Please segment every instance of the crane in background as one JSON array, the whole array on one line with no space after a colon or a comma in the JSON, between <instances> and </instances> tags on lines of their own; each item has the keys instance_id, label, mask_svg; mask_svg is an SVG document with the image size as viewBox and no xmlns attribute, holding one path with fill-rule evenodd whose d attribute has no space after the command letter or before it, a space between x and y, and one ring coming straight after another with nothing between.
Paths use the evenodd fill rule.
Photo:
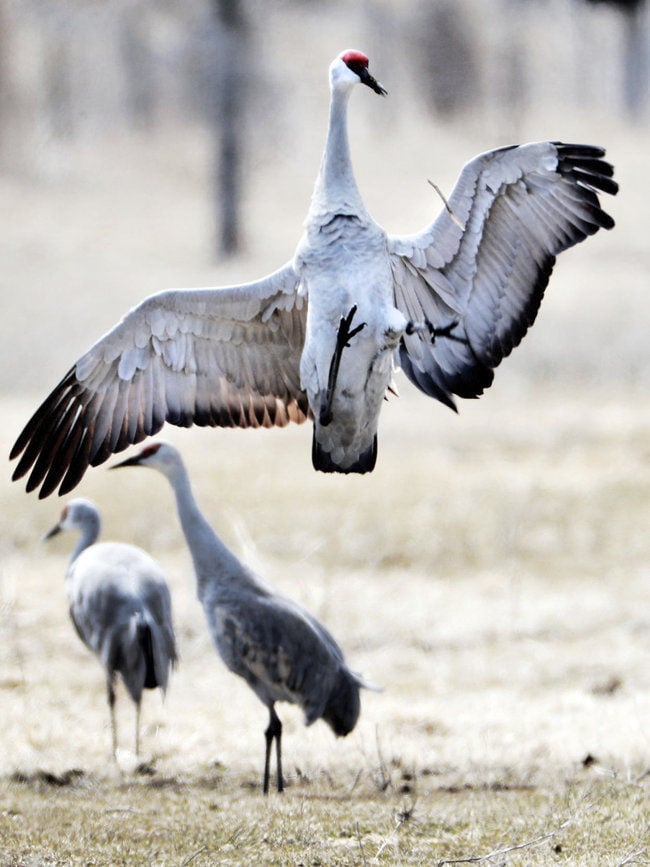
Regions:
<instances>
[{"instance_id":1,"label":"crane in background","mask_svg":"<svg viewBox=\"0 0 650 867\"><path fill-rule=\"evenodd\" d=\"M232 672L242 677L269 711L269 725L265 731L264 794L269 790L271 752L275 741L277 792L284 790L281 744L282 725L275 709L276 702L283 701L300 705L304 713L306 726L322 718L337 736L345 736L355 728L360 712L360 687L372 688L347 667L340 648L330 633L318 620L292 600L276 592L240 561L215 533L196 503L187 471L178 450L169 444L157 442L144 447L139 453L113 468L140 466L156 469L166 477L174 491L179 519L194 565L198 596L203 606L212 640L223 661Z\"/></svg>"},{"instance_id":2,"label":"crane in background","mask_svg":"<svg viewBox=\"0 0 650 867\"><path fill-rule=\"evenodd\" d=\"M69 561L65 582L72 621L81 640L99 659L105 671L112 732L112 754L115 761L117 752L117 730L115 714L115 680L119 673L136 707L135 736L135 755L139 755L139 735L140 709L143 690L160 688L165 693L170 671L177 659L169 589L160 566L144 551L132 545L114 542L97 542L101 527L99 512L93 503L86 499L78 498L70 501L64 508L59 521L44 537L48 539L63 531L78 531L80 536Z\"/></svg>"}]
</instances>

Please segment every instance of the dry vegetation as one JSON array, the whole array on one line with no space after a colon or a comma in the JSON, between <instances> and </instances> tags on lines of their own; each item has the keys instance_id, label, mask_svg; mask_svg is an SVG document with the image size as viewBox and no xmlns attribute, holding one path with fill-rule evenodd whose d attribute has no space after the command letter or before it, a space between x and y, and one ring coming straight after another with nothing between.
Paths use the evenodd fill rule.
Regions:
<instances>
[{"instance_id":1,"label":"dry vegetation","mask_svg":"<svg viewBox=\"0 0 650 867\"><path fill-rule=\"evenodd\" d=\"M647 460L650 405L621 398L596 406L597 394L571 407L541 388L529 397L506 389L454 417L414 395L387 407L380 466L371 479L319 478L308 468L308 430L265 433L169 432L188 457L204 507L233 546L283 589L297 597L334 628L352 664L385 688L382 694L365 693L361 722L349 738L337 742L322 723L305 730L295 708L282 707L289 788L283 797L259 794L265 712L246 688L220 667L208 640L168 491L159 477L145 471L93 472L82 489L105 507L107 536L132 539L158 554L172 581L182 660L164 704L148 695L143 713L146 766L138 774L131 752L132 714L126 698L120 706L121 771L110 768L108 722L101 670L80 645L67 619L62 583L68 546L62 539L45 549L37 538L54 520L60 503L36 504L13 489L3 495L2 647L3 757L0 796L4 863L187 863L349 864L380 863L429 864L445 858L478 857L523 843L531 844L507 855L509 863L619 864L647 848L650 747L647 729L650 708L647 525L650 514ZM17 423L25 407L10 406L9 418Z\"/></svg>"},{"instance_id":2,"label":"dry vegetation","mask_svg":"<svg viewBox=\"0 0 650 867\"><path fill-rule=\"evenodd\" d=\"M210 645L168 488L160 477L142 470L90 471L78 492L96 500L105 515L105 537L132 541L150 550L165 566L172 586L181 660L164 703L148 694L143 708L143 766L131 755L132 709L124 696L119 706L120 768L109 765L110 737L101 669L78 642L67 617L62 581L71 540L38 541L58 517L61 501L39 502L8 482L0 488L0 864L265 864L342 865L462 863L616 865L650 863L650 534L650 353L648 349L648 133L575 113L569 117L528 119L518 136L604 141L616 165L623 192L610 206L619 226L562 257L536 327L481 401L464 404L458 417L416 393L400 378L401 397L384 407L377 471L367 478L325 477L310 470L308 427L276 432L166 431L185 454L204 510L240 555L324 620L342 643L350 663L385 691L364 694L361 722L351 736L338 742L321 722L306 730L296 709L282 706L288 788L283 796L260 796L265 711L245 686L224 670ZM198 131L79 144L69 164L50 174L0 177L6 223L0 238L3 304L0 368L3 418L0 453L6 454L24 419L87 343L145 294L168 285L208 285L264 274L291 256L316 169L324 120L303 143L306 159L260 157L248 192L249 255L208 268L207 139ZM494 143L480 130L381 120L391 103L361 104L352 137L361 184L373 212L391 231L415 230L433 209L426 176L448 190L463 160ZM323 33L321 68L340 45L339 31ZM373 70L390 89L390 70Z\"/></svg>"}]
</instances>

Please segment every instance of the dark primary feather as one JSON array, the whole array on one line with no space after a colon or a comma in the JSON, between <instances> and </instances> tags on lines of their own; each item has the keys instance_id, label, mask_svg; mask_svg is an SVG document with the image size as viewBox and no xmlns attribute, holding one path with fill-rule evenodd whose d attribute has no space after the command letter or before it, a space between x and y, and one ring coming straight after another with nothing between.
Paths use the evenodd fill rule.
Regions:
<instances>
[{"instance_id":1,"label":"dark primary feather","mask_svg":"<svg viewBox=\"0 0 650 867\"><path fill-rule=\"evenodd\" d=\"M76 486L89 466L98 466L113 454L158 432L164 424L253 428L279 426L306 421L310 414L306 396L300 387L298 365L304 338L306 309L296 294L297 278L288 265L263 280L233 289L168 291L144 300L72 367L28 421L11 450L10 459L20 458L12 477L15 481L29 473L27 492L40 487L40 499L57 490L64 495ZM236 315L250 317L237 320Z\"/></svg>"},{"instance_id":2,"label":"dark primary feather","mask_svg":"<svg viewBox=\"0 0 650 867\"><path fill-rule=\"evenodd\" d=\"M602 159L605 150L596 146L551 142L499 149L479 156L465 166L449 200L449 206L429 229L418 236L393 240L392 264L397 305L412 321L428 320L439 328L456 323L449 336L430 341L426 331L403 336L398 354L403 371L419 389L455 409L454 395L466 398L478 397L491 384L496 366L518 345L535 319L558 254L601 229L611 229L615 222L600 206L598 191L614 195L618 189L611 164Z\"/></svg>"},{"instance_id":3,"label":"dark primary feather","mask_svg":"<svg viewBox=\"0 0 650 867\"><path fill-rule=\"evenodd\" d=\"M62 496L75 488L89 466L98 466L114 454L160 431L165 422L179 426L256 427L285 426L289 421L302 422L310 416L305 394L283 400L271 395L250 397L231 388L231 398L213 407L198 407L193 414L183 414L173 404L164 415L156 413L147 420L136 414L137 424L129 426L132 417L124 406L116 413L114 404L102 406L103 395L97 396L85 389L76 379L75 368L72 368L42 404L23 430L11 451L10 458L14 459L23 453L12 475L13 480L21 479L33 467L25 489L30 492L42 485L38 498L46 498L58 488ZM115 397L138 385L136 376L133 383L123 383ZM116 414L121 422L120 427L106 427Z\"/></svg>"},{"instance_id":4,"label":"dark primary feather","mask_svg":"<svg viewBox=\"0 0 650 867\"><path fill-rule=\"evenodd\" d=\"M318 422L315 422L312 437L312 463L314 468L322 472L355 473L365 473L372 472L376 464L378 446L377 441L377 436L374 437L371 447L361 454L356 462L344 468L341 467L333 461L329 453L321 448L317 440L317 426Z\"/></svg>"},{"instance_id":5,"label":"dark primary feather","mask_svg":"<svg viewBox=\"0 0 650 867\"><path fill-rule=\"evenodd\" d=\"M153 640L151 627L145 622L139 621L137 625L137 638L145 665L144 684L144 688L149 689L154 689L161 685L159 682L159 677L156 668Z\"/></svg>"},{"instance_id":6,"label":"dark primary feather","mask_svg":"<svg viewBox=\"0 0 650 867\"><path fill-rule=\"evenodd\" d=\"M102 658L109 673L119 673L132 699L136 704L140 702L144 688L154 688L158 686L154 665L152 640L149 628L136 613L132 617L133 623L128 621L115 625L111 631L104 636L105 645L102 649Z\"/></svg>"}]
</instances>

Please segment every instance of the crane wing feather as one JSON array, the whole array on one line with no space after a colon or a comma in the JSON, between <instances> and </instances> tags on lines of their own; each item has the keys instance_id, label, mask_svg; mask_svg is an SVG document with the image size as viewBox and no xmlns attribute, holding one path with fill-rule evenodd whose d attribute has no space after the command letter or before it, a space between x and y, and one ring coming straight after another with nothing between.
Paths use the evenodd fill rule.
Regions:
<instances>
[{"instance_id":1,"label":"crane wing feather","mask_svg":"<svg viewBox=\"0 0 650 867\"><path fill-rule=\"evenodd\" d=\"M212 613L217 646L227 666L245 679L263 702L286 701L300 705L303 709L308 724L321 716L339 670L345 667L341 650L325 627L301 607L288 598L273 594L255 592L241 597L236 605L216 605Z\"/></svg>"},{"instance_id":2,"label":"crane wing feather","mask_svg":"<svg viewBox=\"0 0 650 867\"><path fill-rule=\"evenodd\" d=\"M157 432L166 421L179 426L268 427L303 421L308 417L308 403L300 385L299 364L304 339L307 301L298 291L298 279L290 263L262 280L238 286L195 290L167 290L142 301L77 361L29 420L13 447L11 458L21 457L12 477L16 480L29 472L27 491L40 487L39 497L46 497L58 487L62 495L77 485L89 465L96 466L118 451Z\"/></svg>"},{"instance_id":3,"label":"crane wing feather","mask_svg":"<svg viewBox=\"0 0 650 867\"><path fill-rule=\"evenodd\" d=\"M421 390L455 409L453 395L476 398L492 381L494 368L517 346L534 321L558 253L603 228L612 229L614 221L600 206L598 192L617 193L612 166L602 159L605 150L596 146L543 142L492 150L471 160L462 171L445 208L430 227L416 235L388 239L396 306L413 322L429 321L437 329L453 326L449 335L430 340L426 330L405 335L399 347L400 362L406 374Z\"/></svg>"}]
</instances>

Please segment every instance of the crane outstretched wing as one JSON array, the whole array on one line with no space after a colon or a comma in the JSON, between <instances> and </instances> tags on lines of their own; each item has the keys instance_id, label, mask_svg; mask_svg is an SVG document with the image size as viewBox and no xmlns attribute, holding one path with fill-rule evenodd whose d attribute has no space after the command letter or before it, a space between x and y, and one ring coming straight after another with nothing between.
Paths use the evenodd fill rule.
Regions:
<instances>
[{"instance_id":1,"label":"crane outstretched wing","mask_svg":"<svg viewBox=\"0 0 650 867\"><path fill-rule=\"evenodd\" d=\"M303 421L308 417L308 401L300 386L299 365L304 339L307 300L298 293L298 279L290 263L258 282L214 289L171 290L146 298L78 360L30 419L11 450L11 459L22 455L12 477L16 480L31 471L26 487L29 492L40 486L39 498L45 498L59 486L59 494L65 494L76 486L89 466L96 466L114 454L158 431L166 421L179 426L268 427Z\"/></svg>"},{"instance_id":2,"label":"crane outstretched wing","mask_svg":"<svg viewBox=\"0 0 650 867\"><path fill-rule=\"evenodd\" d=\"M477 156L464 167L445 208L433 224L418 235L388 238L396 306L413 322L427 322L442 332L437 339L425 329L404 336L399 348L400 362L405 373L418 388L455 409L453 395L476 398L493 380L493 369L516 347L534 321L558 253L594 234L600 228L612 229L615 221L601 209L597 191L615 194L618 190L611 165L602 159L606 151L597 146L543 142L503 148Z\"/></svg>"}]
</instances>

